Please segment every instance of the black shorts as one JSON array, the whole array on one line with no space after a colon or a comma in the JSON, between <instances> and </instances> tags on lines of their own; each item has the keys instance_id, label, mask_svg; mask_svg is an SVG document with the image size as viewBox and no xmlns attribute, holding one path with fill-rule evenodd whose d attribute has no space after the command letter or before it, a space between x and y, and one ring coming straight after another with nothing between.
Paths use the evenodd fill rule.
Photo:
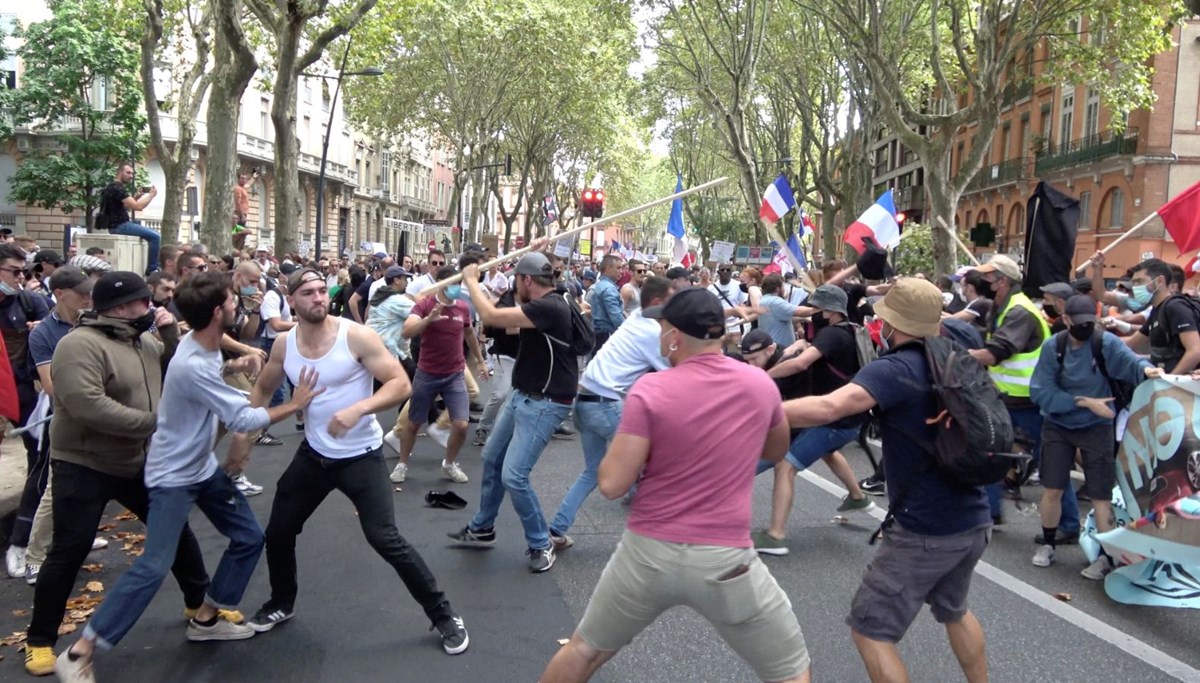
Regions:
<instances>
[{"instance_id":1,"label":"black shorts","mask_svg":"<svg viewBox=\"0 0 1200 683\"><path fill-rule=\"evenodd\" d=\"M1070 485L1070 473L1074 466L1076 450L1081 452L1085 481L1081 491L1094 500L1110 501L1115 483L1115 458L1116 450L1114 426L1112 421L1080 429L1067 429L1045 419L1042 430L1042 459L1040 473L1042 485L1047 489L1063 490Z\"/></svg>"}]
</instances>

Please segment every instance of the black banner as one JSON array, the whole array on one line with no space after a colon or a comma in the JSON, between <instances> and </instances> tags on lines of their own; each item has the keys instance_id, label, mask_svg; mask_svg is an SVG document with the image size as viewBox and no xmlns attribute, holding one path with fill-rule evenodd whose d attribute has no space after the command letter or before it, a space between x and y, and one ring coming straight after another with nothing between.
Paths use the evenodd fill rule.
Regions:
<instances>
[{"instance_id":1,"label":"black banner","mask_svg":"<svg viewBox=\"0 0 1200 683\"><path fill-rule=\"evenodd\" d=\"M1042 297L1041 286L1058 282L1070 283L1072 277L1072 260L1074 255L1079 215L1079 201L1042 181L1028 201L1026 215L1023 291L1031 298L1037 299Z\"/></svg>"}]
</instances>

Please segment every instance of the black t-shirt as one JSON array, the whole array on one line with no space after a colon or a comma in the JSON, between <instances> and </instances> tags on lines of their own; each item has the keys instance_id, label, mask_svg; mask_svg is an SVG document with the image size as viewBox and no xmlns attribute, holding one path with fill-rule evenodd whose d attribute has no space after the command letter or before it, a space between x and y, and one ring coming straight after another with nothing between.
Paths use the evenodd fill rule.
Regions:
<instances>
[{"instance_id":1,"label":"black t-shirt","mask_svg":"<svg viewBox=\"0 0 1200 683\"><path fill-rule=\"evenodd\" d=\"M520 307L536 328L521 328L518 353L512 375L512 387L527 394L544 394L553 398L570 399L576 395L579 376L577 356L565 345L549 340L548 335L568 344L573 337L570 306L562 296L552 293L524 304Z\"/></svg>"},{"instance_id":2,"label":"black t-shirt","mask_svg":"<svg viewBox=\"0 0 1200 683\"><path fill-rule=\"evenodd\" d=\"M128 212L123 202L130 196L124 185L115 181L107 186L101 193L100 214L107 219L109 229L115 228L130 220Z\"/></svg>"},{"instance_id":3,"label":"black t-shirt","mask_svg":"<svg viewBox=\"0 0 1200 683\"><path fill-rule=\"evenodd\" d=\"M1154 309L1150 318L1140 331L1149 338L1151 349L1151 362L1169 372L1183 355L1184 350L1179 338L1180 333L1200 331L1200 321L1192 307L1181 297L1176 296L1169 299Z\"/></svg>"},{"instance_id":4,"label":"black t-shirt","mask_svg":"<svg viewBox=\"0 0 1200 683\"><path fill-rule=\"evenodd\" d=\"M857 347L853 328L845 323L825 326L817 332L812 344L823 356L810 367L812 395L826 395L846 385L859 369ZM852 416L838 421L832 426L843 427L852 427L863 423L863 416ZM831 366L840 372L840 376L829 368Z\"/></svg>"},{"instance_id":5,"label":"black t-shirt","mask_svg":"<svg viewBox=\"0 0 1200 683\"><path fill-rule=\"evenodd\" d=\"M810 395L810 374L805 372L799 372L788 376L772 378L776 385L783 400L789 400ZM764 369L769 370L779 363L797 357L799 352L784 357L784 349L778 347Z\"/></svg>"},{"instance_id":6,"label":"black t-shirt","mask_svg":"<svg viewBox=\"0 0 1200 683\"><path fill-rule=\"evenodd\" d=\"M978 297L967 305L965 309L975 314L971 321L973 325L982 331L987 329L987 321L992 308L992 301L986 298Z\"/></svg>"},{"instance_id":7,"label":"black t-shirt","mask_svg":"<svg viewBox=\"0 0 1200 683\"><path fill-rule=\"evenodd\" d=\"M485 326L483 331L485 335L492 339L491 353L516 359L520 344L520 334L508 334L504 328ZM497 303L497 308L515 307L515 293L510 289L501 296Z\"/></svg>"},{"instance_id":8,"label":"black t-shirt","mask_svg":"<svg viewBox=\"0 0 1200 683\"><path fill-rule=\"evenodd\" d=\"M874 314L873 307L868 303L863 305L863 300L867 295L867 286L860 284L850 284L842 286L848 297L847 308L848 318L850 322L862 325L865 317Z\"/></svg>"},{"instance_id":9,"label":"black t-shirt","mask_svg":"<svg viewBox=\"0 0 1200 683\"><path fill-rule=\"evenodd\" d=\"M377 280L373 278L368 277L359 287L356 291L360 298L358 306L360 318L365 319L367 308L369 304L369 298L371 285Z\"/></svg>"}]
</instances>

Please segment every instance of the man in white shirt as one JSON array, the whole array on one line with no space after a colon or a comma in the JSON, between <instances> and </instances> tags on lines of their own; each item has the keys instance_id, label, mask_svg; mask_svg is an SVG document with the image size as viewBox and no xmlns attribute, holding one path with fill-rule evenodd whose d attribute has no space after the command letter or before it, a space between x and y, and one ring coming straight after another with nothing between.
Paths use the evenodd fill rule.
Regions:
<instances>
[{"instance_id":1,"label":"man in white shirt","mask_svg":"<svg viewBox=\"0 0 1200 683\"><path fill-rule=\"evenodd\" d=\"M726 316L726 334L742 335L743 331L743 323L749 320L741 309L746 302L747 294L741 290L741 283L732 279L733 265L728 263L718 265L718 281L709 284L708 290L717 296L725 310Z\"/></svg>"},{"instance_id":2,"label":"man in white shirt","mask_svg":"<svg viewBox=\"0 0 1200 683\"><path fill-rule=\"evenodd\" d=\"M259 339L260 348L269 355L276 338L296 326L283 289L287 287L284 280L296 270L296 265L286 261L280 268L282 276L278 287L264 292L260 312L263 328L262 335ZM269 404L272 408L283 403L285 399L285 388L281 384L276 389Z\"/></svg>"},{"instance_id":3,"label":"man in white shirt","mask_svg":"<svg viewBox=\"0 0 1200 683\"><path fill-rule=\"evenodd\" d=\"M649 276L642 282L640 309L625 320L588 364L580 380L574 415L584 454L585 468L565 496L559 510L549 524L551 541L556 551L571 547L574 542L567 534L581 505L596 487L598 467L614 437L621 418L625 394L636 380L648 371L661 371L669 368L669 362L661 355L660 340L662 330L657 321L644 318L640 310L664 303L675 292L671 281L663 277Z\"/></svg>"},{"instance_id":4,"label":"man in white shirt","mask_svg":"<svg viewBox=\"0 0 1200 683\"><path fill-rule=\"evenodd\" d=\"M412 279L407 288L405 293L409 296L414 298L422 291L432 286L436 281L434 275L438 269L446 265L447 261L445 254L441 250L434 249L429 251L428 258L428 268L425 274L419 276Z\"/></svg>"}]
</instances>

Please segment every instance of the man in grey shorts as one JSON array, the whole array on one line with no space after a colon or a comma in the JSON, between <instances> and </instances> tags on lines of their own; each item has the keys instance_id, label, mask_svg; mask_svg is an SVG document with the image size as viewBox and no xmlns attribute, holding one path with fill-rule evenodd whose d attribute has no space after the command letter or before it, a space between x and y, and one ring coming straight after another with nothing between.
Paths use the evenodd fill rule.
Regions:
<instances>
[{"instance_id":1,"label":"man in grey shorts","mask_svg":"<svg viewBox=\"0 0 1200 683\"><path fill-rule=\"evenodd\" d=\"M624 496L642 472L625 533L599 580L579 627L542 673L541 683L583 682L666 610L679 604L693 608L708 620L732 649L751 665L761 680L809 683L809 656L791 603L753 549L749 534L755 461L760 457L777 463L786 453L790 436L772 380L759 369L721 354L725 312L715 294L695 287L673 295L666 304L643 309L643 316L661 324L660 351L672 368L640 377L626 397L620 424L598 471L599 489L609 500ZM731 402L724 393L710 391L712 384L740 387L745 398ZM687 411L677 409L686 400Z\"/></svg>"},{"instance_id":2,"label":"man in grey shorts","mask_svg":"<svg viewBox=\"0 0 1200 683\"><path fill-rule=\"evenodd\" d=\"M968 487L950 480L937 469L925 444L933 444L934 433L926 421L934 405L930 374L921 340L939 335L942 294L930 281L902 277L873 308L884 322L881 333L888 349L878 359L861 368L850 383L832 393L784 402L784 409L792 427L811 428L874 409L880 417L885 472L892 518L884 527L882 545L868 567L852 603L847 623L872 683L909 680L896 646L925 604L930 604L934 618L945 626L950 643L968 683L983 683L988 679L984 633L966 604L973 571L989 542L992 521L986 492L982 486Z\"/></svg>"}]
</instances>

